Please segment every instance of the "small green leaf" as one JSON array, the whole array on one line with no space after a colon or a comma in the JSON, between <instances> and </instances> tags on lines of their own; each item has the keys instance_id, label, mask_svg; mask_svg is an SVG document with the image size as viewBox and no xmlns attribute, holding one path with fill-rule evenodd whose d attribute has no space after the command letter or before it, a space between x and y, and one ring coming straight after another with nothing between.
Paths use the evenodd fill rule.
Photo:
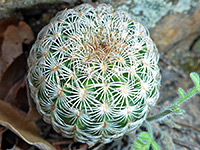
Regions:
<instances>
[{"instance_id":1,"label":"small green leaf","mask_svg":"<svg viewBox=\"0 0 200 150\"><path fill-rule=\"evenodd\" d=\"M148 145L143 148L140 150L149 150L150 149L150 145Z\"/></svg>"},{"instance_id":2,"label":"small green leaf","mask_svg":"<svg viewBox=\"0 0 200 150\"><path fill-rule=\"evenodd\" d=\"M141 146L143 147L137 146L132 147L135 148L132 150L149 150L150 146L149 147L147 146Z\"/></svg>"},{"instance_id":3,"label":"small green leaf","mask_svg":"<svg viewBox=\"0 0 200 150\"><path fill-rule=\"evenodd\" d=\"M152 144L152 146L153 150L160 150L160 148L158 144L153 140L151 144Z\"/></svg>"},{"instance_id":4,"label":"small green leaf","mask_svg":"<svg viewBox=\"0 0 200 150\"><path fill-rule=\"evenodd\" d=\"M149 150L150 149L151 141L148 141L145 146L144 149L145 150Z\"/></svg>"},{"instance_id":5,"label":"small green leaf","mask_svg":"<svg viewBox=\"0 0 200 150\"><path fill-rule=\"evenodd\" d=\"M177 112L175 111L179 109L179 105L175 104L171 106L171 111L175 112Z\"/></svg>"},{"instance_id":6,"label":"small green leaf","mask_svg":"<svg viewBox=\"0 0 200 150\"><path fill-rule=\"evenodd\" d=\"M173 111L175 113L179 113L180 114L186 112L184 110L178 109Z\"/></svg>"},{"instance_id":7,"label":"small green leaf","mask_svg":"<svg viewBox=\"0 0 200 150\"><path fill-rule=\"evenodd\" d=\"M181 109L180 109L178 104L175 104L171 106L171 111L174 113L183 113L185 111Z\"/></svg>"},{"instance_id":8,"label":"small green leaf","mask_svg":"<svg viewBox=\"0 0 200 150\"><path fill-rule=\"evenodd\" d=\"M178 90L181 97L184 97L185 93L185 92L182 88L178 88L180 89Z\"/></svg>"},{"instance_id":9,"label":"small green leaf","mask_svg":"<svg viewBox=\"0 0 200 150\"><path fill-rule=\"evenodd\" d=\"M140 139L145 140L147 141L151 139L151 135L149 133L145 132L141 132L138 136Z\"/></svg>"},{"instance_id":10,"label":"small green leaf","mask_svg":"<svg viewBox=\"0 0 200 150\"><path fill-rule=\"evenodd\" d=\"M193 81L196 87L199 87L200 86L200 82L199 75L197 73L193 72L191 74L190 72L190 77Z\"/></svg>"},{"instance_id":11,"label":"small green leaf","mask_svg":"<svg viewBox=\"0 0 200 150\"><path fill-rule=\"evenodd\" d=\"M135 143L136 146L143 146L147 143L145 143L139 139L136 139L134 143Z\"/></svg>"},{"instance_id":12,"label":"small green leaf","mask_svg":"<svg viewBox=\"0 0 200 150\"><path fill-rule=\"evenodd\" d=\"M133 148L133 150L140 150L142 148L140 146L136 145L134 145Z\"/></svg>"}]
</instances>

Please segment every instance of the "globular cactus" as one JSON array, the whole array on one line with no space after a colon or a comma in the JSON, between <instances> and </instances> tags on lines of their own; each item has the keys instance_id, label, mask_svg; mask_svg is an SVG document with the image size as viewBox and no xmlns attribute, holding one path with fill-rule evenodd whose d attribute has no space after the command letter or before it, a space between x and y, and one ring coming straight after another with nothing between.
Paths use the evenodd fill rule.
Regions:
<instances>
[{"instance_id":1,"label":"globular cactus","mask_svg":"<svg viewBox=\"0 0 200 150\"><path fill-rule=\"evenodd\" d=\"M126 134L136 130L143 122L146 118L148 113L157 100L159 96L160 76L158 64L159 57L157 49L150 37L147 29L140 23L130 18L129 13L119 10L114 10L110 5L102 4L96 7L96 8L88 4L84 4L72 9L66 9L60 12L51 20L50 24L44 27L40 32L35 43L32 48L28 60L29 71L28 72L28 79L32 98L36 103L38 110L42 114L45 121L52 124L53 128L57 131L68 137L72 137L78 141L87 143L90 145L100 142L107 143Z\"/></svg>"}]
</instances>

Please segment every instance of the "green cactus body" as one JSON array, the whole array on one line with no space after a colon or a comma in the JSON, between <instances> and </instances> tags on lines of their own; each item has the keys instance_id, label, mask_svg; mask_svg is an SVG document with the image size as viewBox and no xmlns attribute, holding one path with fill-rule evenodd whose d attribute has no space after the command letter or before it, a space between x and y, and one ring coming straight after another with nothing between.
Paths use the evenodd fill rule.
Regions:
<instances>
[{"instance_id":1,"label":"green cactus body","mask_svg":"<svg viewBox=\"0 0 200 150\"><path fill-rule=\"evenodd\" d=\"M123 11L116 11L109 5L101 4L95 8L88 4L84 4L72 9L67 9L58 13L55 18L51 20L50 24L44 27L39 34L36 41L31 50L28 60L29 69L28 73L28 77L31 95L37 105L38 110L42 114L45 121L52 124L53 128L57 131L68 137L72 137L78 141L87 143L92 145L98 142L102 142L107 143L114 139L121 137L125 134L130 133L139 127L146 118L148 112L155 103L159 96L160 75L158 64L159 57L157 49L150 37L148 31L139 23L131 19L128 13Z\"/></svg>"}]
</instances>

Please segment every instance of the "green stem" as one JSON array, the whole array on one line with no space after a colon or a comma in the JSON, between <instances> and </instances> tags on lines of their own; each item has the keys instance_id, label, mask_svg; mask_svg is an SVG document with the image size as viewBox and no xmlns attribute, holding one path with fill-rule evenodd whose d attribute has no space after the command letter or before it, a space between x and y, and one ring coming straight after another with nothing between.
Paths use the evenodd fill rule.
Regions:
<instances>
[{"instance_id":1,"label":"green stem","mask_svg":"<svg viewBox=\"0 0 200 150\"><path fill-rule=\"evenodd\" d=\"M178 110L180 104L184 102L184 101L198 93L200 93L200 87L198 86L195 87L190 91L182 97L175 102L175 103L170 106L169 106L164 110L157 114L151 117L147 118L147 121L151 121L155 120L160 119L170 114L174 113L174 114L176 113L175 110Z\"/></svg>"},{"instance_id":2,"label":"green stem","mask_svg":"<svg viewBox=\"0 0 200 150\"><path fill-rule=\"evenodd\" d=\"M149 122L145 120L145 122L144 122L146 127L147 127L148 132L151 136L152 138L153 136L153 132L152 127Z\"/></svg>"},{"instance_id":3,"label":"green stem","mask_svg":"<svg viewBox=\"0 0 200 150\"><path fill-rule=\"evenodd\" d=\"M185 101L187 99L193 96L198 93L200 93L200 88L194 87L191 91L184 95L184 97L182 97L173 104L174 105L178 105Z\"/></svg>"},{"instance_id":4,"label":"green stem","mask_svg":"<svg viewBox=\"0 0 200 150\"><path fill-rule=\"evenodd\" d=\"M147 117L147 121L150 121L157 120L166 116L166 115L170 115L168 114L172 113L172 111L167 109L168 110L165 110L161 112L160 113L148 118Z\"/></svg>"}]
</instances>

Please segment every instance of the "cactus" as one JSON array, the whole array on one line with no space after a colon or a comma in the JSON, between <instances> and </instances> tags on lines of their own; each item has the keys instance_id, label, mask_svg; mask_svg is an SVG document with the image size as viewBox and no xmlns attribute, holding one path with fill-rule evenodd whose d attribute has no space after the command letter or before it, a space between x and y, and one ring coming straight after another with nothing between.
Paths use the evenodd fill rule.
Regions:
<instances>
[{"instance_id":1,"label":"cactus","mask_svg":"<svg viewBox=\"0 0 200 150\"><path fill-rule=\"evenodd\" d=\"M50 23L41 30L34 45L31 50L28 60L29 71L28 72L28 81L32 97L36 104L39 111L43 116L44 120L52 125L55 130L67 137L72 137L77 141L86 143L92 145L98 142L107 143L114 139L120 138L125 134L131 133L137 129L143 122L146 118L149 111L155 104L159 96L160 76L158 64L159 57L157 49L150 37L147 29L140 23L130 18L129 13L119 10L114 10L110 5L100 4L96 8L88 4L84 4L72 9L66 9L60 12L52 19Z\"/></svg>"}]
</instances>

